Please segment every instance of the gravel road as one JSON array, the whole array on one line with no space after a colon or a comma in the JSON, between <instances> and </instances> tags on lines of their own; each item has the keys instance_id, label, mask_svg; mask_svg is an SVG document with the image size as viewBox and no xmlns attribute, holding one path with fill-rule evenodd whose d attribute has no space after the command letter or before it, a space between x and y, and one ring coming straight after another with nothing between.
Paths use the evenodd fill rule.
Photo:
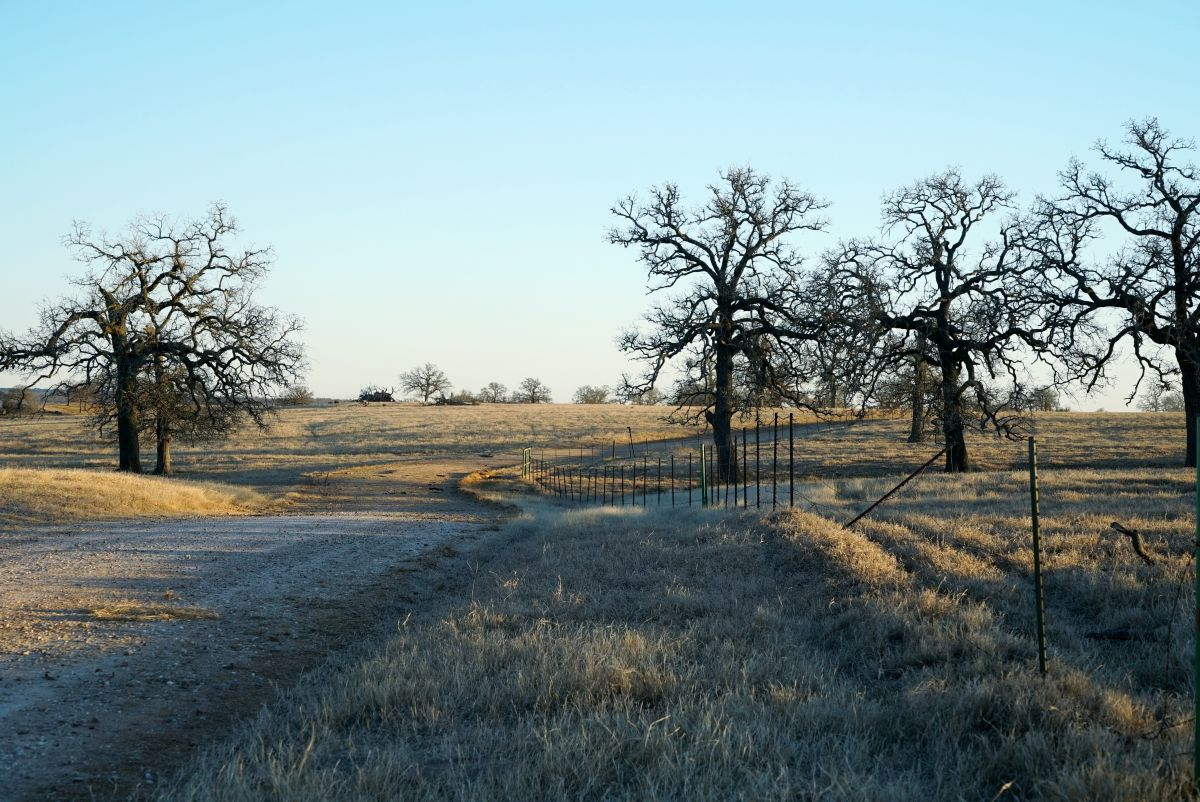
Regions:
<instances>
[{"instance_id":1,"label":"gravel road","mask_svg":"<svg viewBox=\"0 0 1200 802\"><path fill-rule=\"evenodd\" d=\"M7 534L0 542L0 799L125 799L152 785L197 746L215 738L332 651L378 632L405 604L411 578L498 522L499 513L455 492L456 465L425 462L347 471L324 480L340 496L358 500L359 511L317 515L129 521L39 528ZM119 601L196 608L221 618L150 621L97 621L95 610Z\"/></svg>"}]
</instances>

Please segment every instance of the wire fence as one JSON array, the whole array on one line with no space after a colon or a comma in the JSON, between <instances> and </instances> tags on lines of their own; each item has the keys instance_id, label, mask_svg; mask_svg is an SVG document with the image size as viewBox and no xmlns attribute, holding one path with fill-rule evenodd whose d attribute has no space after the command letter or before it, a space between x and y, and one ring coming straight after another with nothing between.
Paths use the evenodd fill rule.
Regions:
<instances>
[{"instance_id":1,"label":"wire fence","mask_svg":"<svg viewBox=\"0 0 1200 802\"><path fill-rule=\"evenodd\" d=\"M525 448L522 452L521 476L568 503L581 505L662 507L693 506L733 508L792 507L808 501L796 492L796 416L789 413L784 421L777 412L769 422L732 430L728 448L716 449L698 437L695 446L687 441L634 442L631 431L628 441L561 448Z\"/></svg>"}]
</instances>

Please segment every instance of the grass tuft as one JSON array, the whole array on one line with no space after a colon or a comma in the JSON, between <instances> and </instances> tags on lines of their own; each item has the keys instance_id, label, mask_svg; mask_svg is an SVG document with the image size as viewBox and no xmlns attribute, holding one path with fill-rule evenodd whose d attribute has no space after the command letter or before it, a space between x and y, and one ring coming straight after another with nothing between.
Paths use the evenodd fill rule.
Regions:
<instances>
[{"instance_id":1,"label":"grass tuft","mask_svg":"<svg viewBox=\"0 0 1200 802\"><path fill-rule=\"evenodd\" d=\"M106 621L139 622L187 620L218 620L222 617L215 611L206 608L149 603L131 602L116 602L87 609L87 614L95 620Z\"/></svg>"}]
</instances>

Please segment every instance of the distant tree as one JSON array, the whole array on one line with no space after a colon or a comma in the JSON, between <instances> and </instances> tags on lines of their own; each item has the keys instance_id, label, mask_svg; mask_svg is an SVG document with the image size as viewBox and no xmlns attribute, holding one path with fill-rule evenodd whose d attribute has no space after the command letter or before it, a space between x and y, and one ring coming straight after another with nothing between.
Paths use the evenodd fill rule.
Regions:
<instances>
[{"instance_id":1,"label":"distant tree","mask_svg":"<svg viewBox=\"0 0 1200 802\"><path fill-rule=\"evenodd\" d=\"M56 382L49 391L64 395L81 386L104 386L116 428L119 470L141 472L140 433L146 427L143 416L166 421L170 409L171 425L157 426L161 473L168 471L171 432L244 417L264 427L277 390L292 385L303 365L303 352L296 338L300 323L254 301L255 286L270 268L270 250L255 248L230 251L230 240L239 230L224 206L216 203L202 219L177 224L164 217L138 219L123 238L96 237L80 223L65 240L90 270L75 282L81 293L43 308L39 325L22 337L0 335L0 370L16 370ZM161 404L158 411L146 407L147 400Z\"/></svg>"},{"instance_id":2,"label":"distant tree","mask_svg":"<svg viewBox=\"0 0 1200 802\"><path fill-rule=\"evenodd\" d=\"M573 403L578 404L605 404L609 402L609 397L610 389L606 386L596 386L584 385L577 388L573 397Z\"/></svg>"},{"instance_id":3,"label":"distant tree","mask_svg":"<svg viewBox=\"0 0 1200 802\"><path fill-rule=\"evenodd\" d=\"M401 388L407 393L421 398L423 403L429 403L430 399L436 395L444 393L451 388L452 384L444 372L437 368L435 364L428 362L400 375Z\"/></svg>"},{"instance_id":4,"label":"distant tree","mask_svg":"<svg viewBox=\"0 0 1200 802\"><path fill-rule=\"evenodd\" d=\"M392 389L374 385L370 385L360 390L357 400L365 404L373 402L394 402L394 391Z\"/></svg>"},{"instance_id":5,"label":"distant tree","mask_svg":"<svg viewBox=\"0 0 1200 802\"><path fill-rule=\"evenodd\" d=\"M507 389L505 385L499 382L492 381L479 391L479 399L485 403L500 403L504 402L507 396Z\"/></svg>"},{"instance_id":6,"label":"distant tree","mask_svg":"<svg viewBox=\"0 0 1200 802\"><path fill-rule=\"evenodd\" d=\"M477 405L480 401L474 394L467 390L463 390L449 395L439 395L434 402L435 405L461 406L466 405Z\"/></svg>"},{"instance_id":7,"label":"distant tree","mask_svg":"<svg viewBox=\"0 0 1200 802\"><path fill-rule=\"evenodd\" d=\"M1030 401L1032 409L1038 412L1051 412L1057 409L1059 405L1059 392L1052 386L1047 385L1035 388L1030 394Z\"/></svg>"},{"instance_id":8,"label":"distant tree","mask_svg":"<svg viewBox=\"0 0 1200 802\"><path fill-rule=\"evenodd\" d=\"M1169 384L1157 380L1150 383L1140 396L1138 402L1138 408L1143 411L1152 412L1178 412L1186 410L1184 395L1181 391L1173 389Z\"/></svg>"},{"instance_id":9,"label":"distant tree","mask_svg":"<svg viewBox=\"0 0 1200 802\"><path fill-rule=\"evenodd\" d=\"M517 403L543 403L551 401L551 390L537 378L527 376L513 393L513 400Z\"/></svg>"},{"instance_id":10,"label":"distant tree","mask_svg":"<svg viewBox=\"0 0 1200 802\"><path fill-rule=\"evenodd\" d=\"M1159 381L1152 381L1141 393L1138 400L1138 408L1143 411L1152 412L1158 412L1163 411L1163 396L1170 392L1170 387Z\"/></svg>"},{"instance_id":11,"label":"distant tree","mask_svg":"<svg viewBox=\"0 0 1200 802\"><path fill-rule=\"evenodd\" d=\"M892 410L908 410L910 419L908 442L924 442L929 411L936 405L936 389L929 380L929 368L924 358L918 353L909 356L890 366L877 380L873 392L874 401L882 408Z\"/></svg>"},{"instance_id":12,"label":"distant tree","mask_svg":"<svg viewBox=\"0 0 1200 802\"><path fill-rule=\"evenodd\" d=\"M0 414L9 415L17 415L28 410L28 393L26 388L11 388L0 392Z\"/></svg>"},{"instance_id":13,"label":"distant tree","mask_svg":"<svg viewBox=\"0 0 1200 802\"><path fill-rule=\"evenodd\" d=\"M687 409L686 416L704 418L712 427L719 475L728 482L738 475L731 422L739 407L736 376L737 362L750 362L749 372L760 378L759 388L768 385L789 393L802 369L796 343L817 338L804 312L800 257L790 246L790 239L801 232L822 230L826 223L820 215L826 204L786 180L774 183L748 167L726 170L698 205L687 207L678 188L673 183L652 189L645 204L630 195L611 209L619 224L609 232L609 242L639 251L639 261L646 267L651 293L674 291L646 315L647 328L629 330L621 336L620 348L646 364L641 376L625 379L624 398L653 389L668 366L677 366L688 385L707 385L711 374L711 403ZM763 353L772 355L770 364L756 362Z\"/></svg>"},{"instance_id":14,"label":"distant tree","mask_svg":"<svg viewBox=\"0 0 1200 802\"><path fill-rule=\"evenodd\" d=\"M314 399L312 391L305 385L297 385L290 388L281 395L278 400L279 404L283 406L305 406L311 404Z\"/></svg>"},{"instance_id":15,"label":"distant tree","mask_svg":"<svg viewBox=\"0 0 1200 802\"><path fill-rule=\"evenodd\" d=\"M655 387L649 387L642 391L634 393L629 396L629 403L638 406L652 406L662 404L667 401L667 394Z\"/></svg>"}]
</instances>

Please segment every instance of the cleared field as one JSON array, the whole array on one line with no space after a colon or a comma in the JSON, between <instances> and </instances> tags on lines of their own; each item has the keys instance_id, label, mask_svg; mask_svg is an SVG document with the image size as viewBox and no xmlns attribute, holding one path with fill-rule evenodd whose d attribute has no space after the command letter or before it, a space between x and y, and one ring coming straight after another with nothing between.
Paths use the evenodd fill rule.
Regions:
<instances>
[{"instance_id":1,"label":"cleared field","mask_svg":"<svg viewBox=\"0 0 1200 802\"><path fill-rule=\"evenodd\" d=\"M1042 500L1050 669L1046 680L1036 670L1026 476L1012 469L960 477L927 475L852 532L835 523L881 494L910 455L936 449L899 443L902 424L864 424L812 452L830 476L800 485L807 508L771 514L698 510L562 509L503 473L473 479L475 492L521 505L525 513L496 541L470 556L470 594L415 608L389 639L331 663L159 791L162 799L573 799L1170 800L1190 798L1194 476L1177 465L1180 420L1176 416L1052 415L1039 422L1043 453ZM1018 446L978 441L978 461L1009 469L1024 457ZM1113 519L1144 533L1152 565L1144 562L1107 528Z\"/></svg>"}]
</instances>

